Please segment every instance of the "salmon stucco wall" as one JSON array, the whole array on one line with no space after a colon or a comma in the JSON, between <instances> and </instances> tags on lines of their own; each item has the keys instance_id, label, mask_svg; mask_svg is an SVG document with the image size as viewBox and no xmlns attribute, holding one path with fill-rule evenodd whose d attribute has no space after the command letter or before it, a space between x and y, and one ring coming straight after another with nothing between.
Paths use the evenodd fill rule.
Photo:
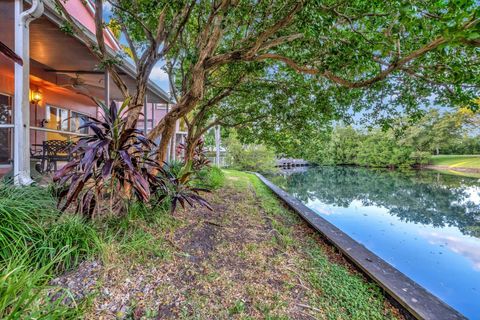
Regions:
<instances>
[{"instance_id":1,"label":"salmon stucco wall","mask_svg":"<svg viewBox=\"0 0 480 320\"><path fill-rule=\"evenodd\" d=\"M96 107L92 101L87 97L73 92L65 88L59 87L31 76L31 81L30 86L32 91L37 91L41 93L42 98L38 105L30 104L30 125L33 127L42 127L41 121L46 118L46 105L50 105L56 107L73 111L94 117L96 116ZM0 93L6 94L13 97L14 93L14 77L10 74L0 73ZM30 130L30 138L32 144L40 144L47 138L47 134L40 131ZM61 139L62 135L55 136L55 134L48 134L48 139L56 138Z\"/></svg>"},{"instance_id":2,"label":"salmon stucco wall","mask_svg":"<svg viewBox=\"0 0 480 320\"><path fill-rule=\"evenodd\" d=\"M91 4L87 2L90 0L69 0L64 3L64 6L70 14L90 31L95 34L95 27L94 12L92 9L95 7ZM120 48L117 42L110 37L112 35L107 34L107 31L105 31L104 36L106 44L115 50L119 50Z\"/></svg>"}]
</instances>

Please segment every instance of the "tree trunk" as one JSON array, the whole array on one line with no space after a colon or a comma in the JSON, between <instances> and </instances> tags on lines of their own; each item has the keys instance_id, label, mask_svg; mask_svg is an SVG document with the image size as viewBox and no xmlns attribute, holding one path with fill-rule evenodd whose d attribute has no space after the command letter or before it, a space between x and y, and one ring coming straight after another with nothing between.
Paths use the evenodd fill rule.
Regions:
<instances>
[{"instance_id":1,"label":"tree trunk","mask_svg":"<svg viewBox=\"0 0 480 320\"><path fill-rule=\"evenodd\" d=\"M199 61L192 71L192 79L190 85L189 84L190 90L180 98L178 102L152 130L149 134L149 139L154 139L164 134L167 124L175 121L186 115L196 107L199 101L203 98L205 81L205 73L206 71L203 65L203 59L200 63Z\"/></svg>"},{"instance_id":2,"label":"tree trunk","mask_svg":"<svg viewBox=\"0 0 480 320\"><path fill-rule=\"evenodd\" d=\"M146 88L146 84L142 83L137 83L137 90L135 94L132 98L130 102L128 107L127 120L127 128L136 128L137 124L140 113L142 112L145 101Z\"/></svg>"},{"instance_id":3,"label":"tree trunk","mask_svg":"<svg viewBox=\"0 0 480 320\"><path fill-rule=\"evenodd\" d=\"M196 146L197 146L199 139L198 139L187 137L185 155L185 163L187 163L189 161L193 160Z\"/></svg>"},{"instance_id":4,"label":"tree trunk","mask_svg":"<svg viewBox=\"0 0 480 320\"><path fill-rule=\"evenodd\" d=\"M175 127L175 120L172 121L171 119L167 120L167 118L163 118L166 120L165 123L161 137L160 143L158 149L157 156L157 160L162 163L166 161L167 151L169 144L170 140L173 135ZM171 151L174 152L174 150Z\"/></svg>"}]
</instances>

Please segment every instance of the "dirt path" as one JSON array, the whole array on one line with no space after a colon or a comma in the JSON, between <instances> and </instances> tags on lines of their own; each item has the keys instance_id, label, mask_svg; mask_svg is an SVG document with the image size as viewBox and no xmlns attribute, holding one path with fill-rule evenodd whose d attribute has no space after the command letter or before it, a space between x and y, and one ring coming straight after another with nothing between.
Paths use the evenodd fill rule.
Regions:
<instances>
[{"instance_id":1,"label":"dirt path","mask_svg":"<svg viewBox=\"0 0 480 320\"><path fill-rule=\"evenodd\" d=\"M155 235L157 243L169 248L171 254L161 256L144 255L139 259L137 251L135 255L123 255L118 253L99 269L92 270L85 265L75 272L64 277L62 283L92 282L91 277L97 277L96 294L90 304L87 314L88 319L325 319L379 319L400 317L399 312L384 299L381 292L348 264L341 255L319 238L317 234L295 215L281 206L273 196L258 192L247 178L230 176L224 188L208 196L214 211L199 208L177 212L175 221L182 221L168 231L155 234L155 224L142 225L143 231ZM90 270L86 275L90 280L81 279L82 270Z\"/></svg>"}]
</instances>

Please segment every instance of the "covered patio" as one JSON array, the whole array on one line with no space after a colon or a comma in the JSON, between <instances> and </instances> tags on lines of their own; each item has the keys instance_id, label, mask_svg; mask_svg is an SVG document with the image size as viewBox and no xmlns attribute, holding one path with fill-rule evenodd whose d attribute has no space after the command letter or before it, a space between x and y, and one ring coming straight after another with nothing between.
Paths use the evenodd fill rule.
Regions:
<instances>
[{"instance_id":1,"label":"covered patio","mask_svg":"<svg viewBox=\"0 0 480 320\"><path fill-rule=\"evenodd\" d=\"M38 155L45 141L57 140L70 141L89 133L84 129L79 129L87 117L101 117L101 112L92 99L121 102L123 98L120 92L108 75L99 65L99 61L92 55L86 45L75 36L64 32L62 18L58 15L50 1L34 1L9 0L0 2L0 41L16 52L24 61L23 67L0 54L0 175L12 170L17 184L29 183L30 169L38 159ZM143 114L137 126L147 132L162 118L169 108L169 95L151 81L148 88ZM135 88L135 68L128 58L121 55L120 45L109 30L105 30L105 36L112 58L119 59L118 69L131 91ZM91 16L87 5L77 6L71 10L80 10L77 14L81 17ZM88 27L88 21L82 21L81 24ZM68 2L74 6L76 2ZM29 14L21 14L27 10Z\"/></svg>"}]
</instances>

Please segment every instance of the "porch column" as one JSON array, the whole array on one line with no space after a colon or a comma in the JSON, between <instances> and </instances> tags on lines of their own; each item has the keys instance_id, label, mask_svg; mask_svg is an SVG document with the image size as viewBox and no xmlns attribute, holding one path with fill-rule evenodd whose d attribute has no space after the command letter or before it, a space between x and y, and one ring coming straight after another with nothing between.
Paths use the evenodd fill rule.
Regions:
<instances>
[{"instance_id":1,"label":"porch column","mask_svg":"<svg viewBox=\"0 0 480 320\"><path fill-rule=\"evenodd\" d=\"M220 166L220 144L221 140L220 131L220 126L218 125L216 126L215 127L215 136L216 154L215 163L219 168Z\"/></svg>"},{"instance_id":2,"label":"porch column","mask_svg":"<svg viewBox=\"0 0 480 320\"><path fill-rule=\"evenodd\" d=\"M43 5L42 0L33 0L31 8L23 12L23 0L15 0L15 53L23 59L23 66L15 63L14 102L14 165L13 172L15 185L28 185L33 182L30 176L30 110L29 91L30 87L29 78L30 69L29 40L29 23L43 14Z\"/></svg>"},{"instance_id":3,"label":"porch column","mask_svg":"<svg viewBox=\"0 0 480 320\"><path fill-rule=\"evenodd\" d=\"M157 104L156 103L152 103L151 112L152 112L151 121L152 125L151 130L152 128L152 131L155 126L155 108Z\"/></svg>"},{"instance_id":4,"label":"porch column","mask_svg":"<svg viewBox=\"0 0 480 320\"><path fill-rule=\"evenodd\" d=\"M109 108L110 106L110 92L111 94L110 85L110 73L105 68L104 77L104 102L106 107ZM99 116L98 112L99 110L97 105L97 118L98 120Z\"/></svg>"},{"instance_id":5,"label":"porch column","mask_svg":"<svg viewBox=\"0 0 480 320\"><path fill-rule=\"evenodd\" d=\"M176 160L176 139L177 127L177 123L175 122L174 126L174 131L173 135L171 139L171 160L174 161Z\"/></svg>"},{"instance_id":6,"label":"porch column","mask_svg":"<svg viewBox=\"0 0 480 320\"><path fill-rule=\"evenodd\" d=\"M148 120L147 113L148 95L145 93L143 113L144 113L144 134L147 135L147 127L148 129L147 120Z\"/></svg>"}]
</instances>

